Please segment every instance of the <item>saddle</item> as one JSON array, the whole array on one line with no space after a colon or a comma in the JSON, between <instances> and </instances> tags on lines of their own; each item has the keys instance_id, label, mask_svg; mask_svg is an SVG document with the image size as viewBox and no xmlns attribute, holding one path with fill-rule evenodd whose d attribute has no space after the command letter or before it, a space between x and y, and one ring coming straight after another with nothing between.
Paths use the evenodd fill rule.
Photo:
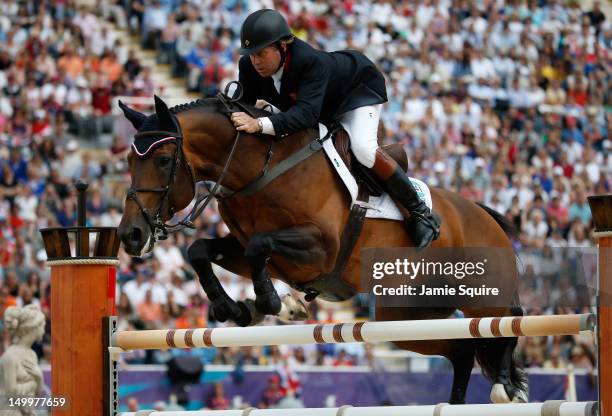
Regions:
<instances>
[{"instance_id":1,"label":"saddle","mask_svg":"<svg viewBox=\"0 0 612 416\"><path fill-rule=\"evenodd\" d=\"M370 172L370 170L358 162L350 148L350 141L348 133L343 128L335 133L333 139L334 145L340 156L359 184L364 187L368 194L375 196L379 196L384 192L379 182ZM381 145L382 137L384 137L384 132L381 124L378 133L378 144L387 154L397 162L404 172L407 172L408 164L407 155L403 147L400 143L396 143L385 145Z\"/></svg>"}]
</instances>

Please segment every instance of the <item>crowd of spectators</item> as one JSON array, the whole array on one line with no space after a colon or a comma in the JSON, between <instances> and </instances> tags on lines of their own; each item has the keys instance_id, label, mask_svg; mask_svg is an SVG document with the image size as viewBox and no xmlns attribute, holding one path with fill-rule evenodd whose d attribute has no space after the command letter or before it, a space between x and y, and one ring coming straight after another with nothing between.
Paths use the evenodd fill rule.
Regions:
<instances>
[{"instance_id":1,"label":"crowd of spectators","mask_svg":"<svg viewBox=\"0 0 612 416\"><path fill-rule=\"evenodd\" d=\"M79 177L90 181L89 223L99 225L117 225L121 215L123 192L129 180L124 161L131 138L113 135L112 97L128 95L150 97L155 89L149 69L123 44L115 29L127 29L141 36L142 47L156 50L158 63L170 64L174 75L184 76L186 88L210 97L236 76L239 27L248 13L265 5L282 11L297 36L323 50L360 49L380 67L387 80L389 102L384 105L385 141L403 143L410 159L410 175L492 207L507 217L521 231L515 247L539 249L534 264L545 258L549 249L593 247L591 215L586 195L610 192L612 177L610 91L612 26L596 0L587 11L576 1L544 0L513 0L333 1L311 0L284 1L206 0L197 2L165 0L103 1L95 9L77 5L72 1L27 1L5 0L0 3L0 319L6 306L37 303L49 314L49 276L38 228L74 225L76 196L70 182ZM208 302L186 260L187 245L203 236L222 236L228 232L213 204L197 221L197 231L181 233L158 245L150 256L137 260L120 253L118 305L122 328L197 327L216 324L208 321ZM593 347L573 339L523 339L520 347L528 366L561 367L570 364L592 368ZM368 355L362 347L308 346L282 349L284 361L310 364L357 365ZM219 363L274 363L274 348L209 350L200 352L204 361ZM216 270L229 294L237 299L252 296L250 285L233 275ZM166 362L170 352L136 352L125 358L129 362ZM334 309L313 301L313 319L334 322ZM527 298L543 286L534 282L521 288ZM49 335L41 346L42 357L49 359ZM0 351L8 342L0 321ZM367 298L356 312L368 314Z\"/></svg>"},{"instance_id":2,"label":"crowd of spectators","mask_svg":"<svg viewBox=\"0 0 612 416\"><path fill-rule=\"evenodd\" d=\"M45 264L46 257L38 229L52 226L69 226L75 224L75 191L72 185L74 178L83 177L92 184L88 209L93 222L102 225L116 225L120 214L119 200L108 192L107 178L115 174L128 149L128 144L119 137L112 138L113 122L111 111L112 98L116 96L150 96L153 92L150 69L142 66L134 54L123 45L112 23L98 17L93 10L73 2L8 0L0 2L0 352L8 344L7 333L2 328L1 318L4 310L10 305L40 304L47 316L49 312L49 272ZM47 335L40 352L48 359L49 341L47 324ZM125 168L119 174L125 176Z\"/></svg>"}]
</instances>

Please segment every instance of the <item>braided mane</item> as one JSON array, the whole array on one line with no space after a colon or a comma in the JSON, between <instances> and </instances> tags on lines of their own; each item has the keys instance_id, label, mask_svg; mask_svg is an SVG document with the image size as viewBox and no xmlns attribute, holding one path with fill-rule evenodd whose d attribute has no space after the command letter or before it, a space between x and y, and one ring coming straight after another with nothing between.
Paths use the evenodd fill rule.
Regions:
<instances>
[{"instance_id":1,"label":"braided mane","mask_svg":"<svg viewBox=\"0 0 612 416\"><path fill-rule=\"evenodd\" d=\"M187 103L177 105L168 109L172 114L176 114L195 108L215 106L215 108L218 101L214 98L206 98L202 99L198 99Z\"/></svg>"}]
</instances>

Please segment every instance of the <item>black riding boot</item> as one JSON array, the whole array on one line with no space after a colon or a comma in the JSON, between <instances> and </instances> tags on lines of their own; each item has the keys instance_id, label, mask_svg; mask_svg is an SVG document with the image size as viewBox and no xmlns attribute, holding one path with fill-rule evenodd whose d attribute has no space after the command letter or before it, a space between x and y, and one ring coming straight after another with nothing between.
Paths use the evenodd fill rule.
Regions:
<instances>
[{"instance_id":1,"label":"black riding boot","mask_svg":"<svg viewBox=\"0 0 612 416\"><path fill-rule=\"evenodd\" d=\"M400 167L397 162L385 153L382 149L377 149L375 163L371 170L381 181L382 186L395 202L399 204L409 212L409 216L406 217L405 221L414 244L419 249L427 247L432 241L438 238L440 230L441 219L429 209L425 203L419 197L414 187L406 174Z\"/></svg>"}]
</instances>

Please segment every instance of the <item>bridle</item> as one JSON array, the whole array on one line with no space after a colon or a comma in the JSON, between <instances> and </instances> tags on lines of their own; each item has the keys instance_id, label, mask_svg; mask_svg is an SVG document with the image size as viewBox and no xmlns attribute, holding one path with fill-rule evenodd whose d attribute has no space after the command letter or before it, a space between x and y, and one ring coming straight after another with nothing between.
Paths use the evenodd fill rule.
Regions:
<instances>
[{"instance_id":1,"label":"bridle","mask_svg":"<svg viewBox=\"0 0 612 416\"><path fill-rule=\"evenodd\" d=\"M197 185L194 171L186 157L183 148L183 137L180 125L173 114L171 114L177 132L160 130L137 133L135 139L151 137L165 137L172 140L176 146L170 173L167 184L163 187L138 187L130 186L127 193L127 199L133 200L138 206L150 229L152 237L149 244L149 250L152 249L157 240L166 240L169 234L188 228L195 229L194 221L203 211L217 194L228 171L241 135L240 131L236 131L233 144L224 166L213 188L207 193L198 196L191 210L187 216L175 224L167 224L163 219L164 208L168 206L170 217L174 216L175 208L171 200L172 187L176 181L178 167L182 164L187 170L191 178L193 195L195 196L197 191ZM154 213L145 207L138 195L139 192L162 193L161 199ZM226 108L241 99L242 89L236 98L229 98L227 93L231 84L227 85L224 95L219 95Z\"/></svg>"},{"instance_id":2,"label":"bridle","mask_svg":"<svg viewBox=\"0 0 612 416\"><path fill-rule=\"evenodd\" d=\"M176 182L177 168L180 165L185 166L189 172L192 182L192 191L194 196L196 193L196 179L193 169L186 159L182 146L182 136L166 131L153 131L140 134L156 135L158 137L161 135L171 135L176 138L176 148L168 182L165 187L130 187L127 193L127 198L132 200L137 204L151 231L152 239L151 237L149 248L152 248L157 240L166 240L169 234L188 228L195 229L194 221L204 210L216 194L227 172L239 140L240 132L237 132L232 149L227 159L224 167L214 187L210 192L198 196L195 203L190 212L187 216L175 224L167 224L163 219L163 211L165 206L168 206L170 217L174 216L175 208L170 200L172 185ZM144 206L138 195L139 192L150 192L162 194L160 202L154 214Z\"/></svg>"}]
</instances>

